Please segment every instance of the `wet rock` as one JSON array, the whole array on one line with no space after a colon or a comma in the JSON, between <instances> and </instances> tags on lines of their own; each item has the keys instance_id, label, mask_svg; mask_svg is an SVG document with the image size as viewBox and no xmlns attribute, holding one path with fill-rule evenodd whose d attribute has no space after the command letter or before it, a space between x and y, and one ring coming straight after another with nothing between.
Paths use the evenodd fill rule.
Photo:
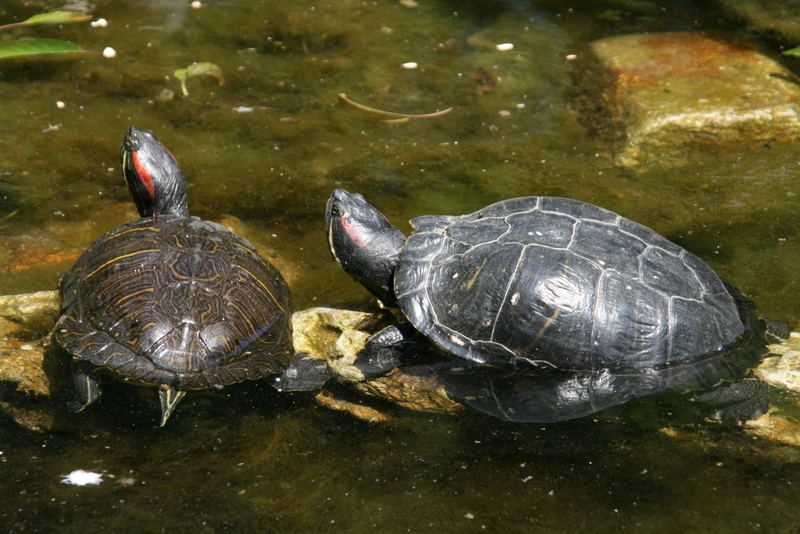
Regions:
<instances>
[{"instance_id":1,"label":"wet rock","mask_svg":"<svg viewBox=\"0 0 800 534\"><path fill-rule=\"evenodd\" d=\"M400 369L395 369L387 375L369 379L353 364L369 336L380 328L382 320L379 316L365 312L320 307L297 312L293 316L295 351L306 352L327 362L330 369L338 382L351 385L359 393L416 411L443 413L454 413L465 409L463 404L447 395L443 386L430 376L420 376L409 374ZM388 420L389 415L355 402L337 400L331 393L316 398L322 405L341 411L346 411L361 419L376 421Z\"/></svg>"},{"instance_id":2,"label":"wet rock","mask_svg":"<svg viewBox=\"0 0 800 534\"><path fill-rule=\"evenodd\" d=\"M745 20L751 29L761 32L772 32L793 43L800 42L800 5L796 1L786 0L721 0L721 7L732 16Z\"/></svg>"},{"instance_id":3,"label":"wet rock","mask_svg":"<svg viewBox=\"0 0 800 534\"><path fill-rule=\"evenodd\" d=\"M600 121L590 126L599 131L620 133L615 160L618 165L634 168L644 165L679 166L687 163L693 149L715 150L736 145L761 145L776 142L791 142L800 138L800 115L796 106L800 93L791 73L775 61L758 52L752 44L723 35L711 36L695 32L677 32L613 36L593 42L591 48L602 64L603 75L600 101L603 112L595 116L587 115L587 122Z\"/></svg>"},{"instance_id":4,"label":"wet rock","mask_svg":"<svg viewBox=\"0 0 800 534\"><path fill-rule=\"evenodd\" d=\"M324 308L314 308L297 312L293 316L295 350L307 353L326 362L335 378L316 394L316 400L320 405L333 410L346 412L364 421L383 422L391 419L391 406L400 406L410 410L435 413L459 413L465 409L465 405L448 394L435 373L421 370L434 368L425 364L404 369L396 369L384 376L367 378L355 364L356 358L370 335L385 325L385 316L361 311ZM69 387L65 384L51 384L52 372L46 372L48 333L57 317L59 302L57 291L44 291L32 294L0 297L0 412L23 427L40 431L54 428L57 412L65 399L53 397ZM760 377L783 390L798 391L800 333L793 333L788 341L770 346L772 354L756 372ZM748 424L747 431L753 435L788 444L800 443L800 426L778 412Z\"/></svg>"},{"instance_id":5,"label":"wet rock","mask_svg":"<svg viewBox=\"0 0 800 534\"><path fill-rule=\"evenodd\" d=\"M40 335L50 330L58 317L59 311L59 303L58 292L53 290L20 295L0 296L0 336L5 337L12 333L18 338L22 338Z\"/></svg>"},{"instance_id":6,"label":"wet rock","mask_svg":"<svg viewBox=\"0 0 800 534\"><path fill-rule=\"evenodd\" d=\"M770 354L755 371L756 376L773 386L800 393L800 333L793 331L787 341L769 346Z\"/></svg>"}]
</instances>

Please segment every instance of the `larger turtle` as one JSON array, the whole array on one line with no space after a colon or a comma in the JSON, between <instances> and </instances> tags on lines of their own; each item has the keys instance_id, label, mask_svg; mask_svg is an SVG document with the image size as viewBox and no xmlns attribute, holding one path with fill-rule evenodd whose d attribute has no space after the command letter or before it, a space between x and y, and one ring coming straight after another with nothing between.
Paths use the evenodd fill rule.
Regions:
<instances>
[{"instance_id":1,"label":"larger turtle","mask_svg":"<svg viewBox=\"0 0 800 534\"><path fill-rule=\"evenodd\" d=\"M736 344L747 331L733 295L712 269L694 255L650 229L601 207L568 198L533 196L505 200L463 216L423 216L411 221L414 232L407 238L361 196L337 188L327 203L326 220L330 249L338 264L386 305L397 305L414 328L393 325L375 334L368 343L374 349L403 343L415 329L451 355L487 366L510 369L588 372L601 379L604 370L616 376L652 373L706 359ZM628 385L613 386L613 393L626 396Z\"/></svg>"},{"instance_id":2,"label":"larger turtle","mask_svg":"<svg viewBox=\"0 0 800 534\"><path fill-rule=\"evenodd\" d=\"M189 216L184 178L174 158L151 132L131 126L124 138L121 152L123 172L141 218L114 229L94 242L61 280L62 313L54 332L55 341L71 354L78 411L100 397L100 374L105 373L131 384L159 388L163 425L187 391L208 389L280 374L288 367L293 357L290 291L280 273L245 240L214 223Z\"/></svg>"}]
</instances>

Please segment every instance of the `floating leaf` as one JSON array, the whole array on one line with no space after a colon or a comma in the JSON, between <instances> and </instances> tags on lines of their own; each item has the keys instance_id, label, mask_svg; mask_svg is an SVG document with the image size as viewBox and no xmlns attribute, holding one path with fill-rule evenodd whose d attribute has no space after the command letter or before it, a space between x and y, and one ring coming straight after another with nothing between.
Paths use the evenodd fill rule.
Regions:
<instances>
[{"instance_id":1,"label":"floating leaf","mask_svg":"<svg viewBox=\"0 0 800 534\"><path fill-rule=\"evenodd\" d=\"M800 47L797 47L781 52L785 55L800 56Z\"/></svg>"},{"instance_id":2,"label":"floating leaf","mask_svg":"<svg viewBox=\"0 0 800 534\"><path fill-rule=\"evenodd\" d=\"M55 11L53 12L43 13L35 15L21 22L0 26L0 30L24 26L48 24L52 25L57 24L64 24L82 22L92 19L92 15L69 11Z\"/></svg>"},{"instance_id":3,"label":"floating leaf","mask_svg":"<svg viewBox=\"0 0 800 534\"><path fill-rule=\"evenodd\" d=\"M187 67L175 70L173 74L181 83L181 87L184 97L189 95L186 85L186 80L191 77L200 76L210 76L216 79L220 86L224 85L224 77L220 68L215 64L207 62L200 62L192 64Z\"/></svg>"},{"instance_id":4,"label":"floating leaf","mask_svg":"<svg viewBox=\"0 0 800 534\"><path fill-rule=\"evenodd\" d=\"M4 43L0 43L0 59L5 58L47 54L84 53L95 53L93 52L81 49L78 45L65 41L56 39L36 38L30 39L21 39Z\"/></svg>"},{"instance_id":5,"label":"floating leaf","mask_svg":"<svg viewBox=\"0 0 800 534\"><path fill-rule=\"evenodd\" d=\"M438 117L450 112L454 108L450 107L436 112L425 114L406 114L386 111L366 106L358 103L348 98L343 92L338 95L338 101L342 106L358 113L368 119L382 122L393 123L405 122L411 119L417 119Z\"/></svg>"}]
</instances>

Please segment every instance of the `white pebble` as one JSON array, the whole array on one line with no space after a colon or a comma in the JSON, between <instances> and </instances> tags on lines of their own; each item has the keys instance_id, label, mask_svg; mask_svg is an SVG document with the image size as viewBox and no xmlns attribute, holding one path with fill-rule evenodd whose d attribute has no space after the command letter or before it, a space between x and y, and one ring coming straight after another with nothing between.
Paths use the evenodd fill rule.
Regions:
<instances>
[{"instance_id":1,"label":"white pebble","mask_svg":"<svg viewBox=\"0 0 800 534\"><path fill-rule=\"evenodd\" d=\"M111 47L107 47L103 49L102 55L106 58L112 58L116 57L116 50Z\"/></svg>"},{"instance_id":2,"label":"white pebble","mask_svg":"<svg viewBox=\"0 0 800 534\"><path fill-rule=\"evenodd\" d=\"M254 108L249 106L239 106L235 108L234 107L234 111L238 113L249 113L254 111Z\"/></svg>"},{"instance_id":3,"label":"white pebble","mask_svg":"<svg viewBox=\"0 0 800 534\"><path fill-rule=\"evenodd\" d=\"M565 56L565 58L566 60L571 61L577 59L577 55L575 54L569 54Z\"/></svg>"},{"instance_id":4,"label":"white pebble","mask_svg":"<svg viewBox=\"0 0 800 534\"><path fill-rule=\"evenodd\" d=\"M91 27L106 27L108 26L108 22L105 18L100 18L98 19L90 22Z\"/></svg>"},{"instance_id":5,"label":"white pebble","mask_svg":"<svg viewBox=\"0 0 800 534\"><path fill-rule=\"evenodd\" d=\"M66 105L63 101L57 101L56 104L57 108L59 109L63 109L67 106Z\"/></svg>"},{"instance_id":6,"label":"white pebble","mask_svg":"<svg viewBox=\"0 0 800 534\"><path fill-rule=\"evenodd\" d=\"M401 66L406 69L416 69L418 66L419 65L415 62L405 62L407 63L403 63Z\"/></svg>"},{"instance_id":7,"label":"white pebble","mask_svg":"<svg viewBox=\"0 0 800 534\"><path fill-rule=\"evenodd\" d=\"M191 3L191 7L194 9L198 9L202 7L202 2L198 1L200 0L196 0Z\"/></svg>"},{"instance_id":8,"label":"white pebble","mask_svg":"<svg viewBox=\"0 0 800 534\"><path fill-rule=\"evenodd\" d=\"M509 42L510 43L501 43L496 45L496 49L499 51L509 51L514 49L514 44Z\"/></svg>"},{"instance_id":9,"label":"white pebble","mask_svg":"<svg viewBox=\"0 0 800 534\"><path fill-rule=\"evenodd\" d=\"M67 484L78 486L93 485L99 485L102 481L102 475L103 474L80 469L72 472L67 475L63 476L61 482Z\"/></svg>"}]
</instances>

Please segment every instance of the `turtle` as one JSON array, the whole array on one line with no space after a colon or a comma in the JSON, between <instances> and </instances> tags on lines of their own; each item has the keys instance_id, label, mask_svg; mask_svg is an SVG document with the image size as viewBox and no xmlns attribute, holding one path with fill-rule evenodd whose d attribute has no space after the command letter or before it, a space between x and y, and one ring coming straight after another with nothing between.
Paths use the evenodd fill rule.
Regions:
<instances>
[{"instance_id":1,"label":"turtle","mask_svg":"<svg viewBox=\"0 0 800 534\"><path fill-rule=\"evenodd\" d=\"M175 159L151 131L130 127L122 141L121 156L123 173L141 218L115 228L92 243L60 281L61 313L54 330L54 341L69 353L76 399L71 405L73 411L81 411L101 396L101 374L135 385L157 388L161 407L161 427L188 390L204 390L269 377L279 381L286 372L301 364L303 355L293 354L291 321L292 309L290 290L279 271L263 258L248 241L215 223L190 216L184 177ZM316 385L305 382L294 389L313 389ZM305 368L302 378L320 377Z\"/></svg>"},{"instance_id":2,"label":"turtle","mask_svg":"<svg viewBox=\"0 0 800 534\"><path fill-rule=\"evenodd\" d=\"M407 237L361 195L335 188L326 205L327 240L334 259L343 270L368 289L386 307L399 308L402 320L370 336L366 350L379 353L422 336L457 360L508 374L515 372L562 377L550 380L549 403L570 405L573 397L585 397L581 384L605 384L605 398L616 400L638 395L642 380L650 376L662 380L672 367L687 375L742 341L750 330L735 297L735 292L701 259L649 228L602 207L573 199L545 196L530 196L501 200L467 215L427 215L411 220L412 234Z\"/></svg>"}]
</instances>

